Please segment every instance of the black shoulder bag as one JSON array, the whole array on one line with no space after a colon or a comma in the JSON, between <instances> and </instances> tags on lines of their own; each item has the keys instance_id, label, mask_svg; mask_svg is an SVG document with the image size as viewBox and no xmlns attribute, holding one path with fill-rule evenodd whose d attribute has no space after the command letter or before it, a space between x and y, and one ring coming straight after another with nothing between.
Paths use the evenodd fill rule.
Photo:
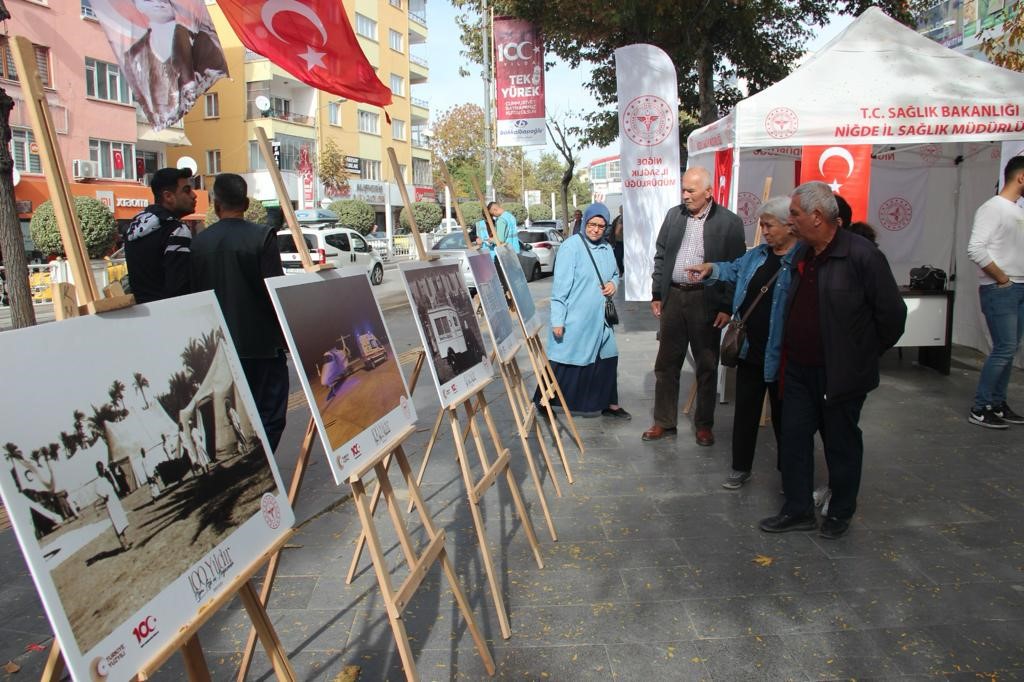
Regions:
<instances>
[{"instance_id":1,"label":"black shoulder bag","mask_svg":"<svg viewBox=\"0 0 1024 682\"><path fill-rule=\"evenodd\" d=\"M613 300L612 296L605 296L605 321L609 326L613 326L619 324L619 318ZM584 247L593 264L599 285L604 284L589 246L586 242L584 237L580 234L580 238L584 241Z\"/></svg>"},{"instance_id":2,"label":"black shoulder bag","mask_svg":"<svg viewBox=\"0 0 1024 682\"><path fill-rule=\"evenodd\" d=\"M748 308L739 319L731 319L724 332L720 350L720 363L727 367L736 367L746 336L745 323L752 312L757 306L767 291L771 289L782 268L781 266L766 284L760 288L760 292Z\"/></svg>"}]
</instances>

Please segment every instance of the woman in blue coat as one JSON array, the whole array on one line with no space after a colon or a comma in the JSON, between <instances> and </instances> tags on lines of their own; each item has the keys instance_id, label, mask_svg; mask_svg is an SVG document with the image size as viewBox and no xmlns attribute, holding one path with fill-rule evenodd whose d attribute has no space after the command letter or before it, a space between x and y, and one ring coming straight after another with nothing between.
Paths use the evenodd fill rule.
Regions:
<instances>
[{"instance_id":1,"label":"woman in blue coat","mask_svg":"<svg viewBox=\"0 0 1024 682\"><path fill-rule=\"evenodd\" d=\"M593 203L583 213L581 231L565 240L558 251L551 293L551 328L547 352L569 410L578 416L590 417L602 415L630 420L631 415L618 404L617 385L617 350L613 329L605 320L605 297L615 294L619 283L619 275L612 247L604 238L605 227L611 223L608 208L603 203Z\"/></svg>"},{"instance_id":2,"label":"woman in blue coat","mask_svg":"<svg viewBox=\"0 0 1024 682\"><path fill-rule=\"evenodd\" d=\"M776 197L767 201L760 211L759 222L763 243L734 261L695 266L689 269L709 279L735 283L733 319L741 317L752 305L763 287L767 290L746 320L746 338L742 348L736 374L736 393L732 440L732 471L722 486L728 489L738 489L750 478L764 395L768 393L777 447L779 443L781 416L778 380L786 296L791 281L792 261L798 242L789 225L789 197Z\"/></svg>"}]
</instances>

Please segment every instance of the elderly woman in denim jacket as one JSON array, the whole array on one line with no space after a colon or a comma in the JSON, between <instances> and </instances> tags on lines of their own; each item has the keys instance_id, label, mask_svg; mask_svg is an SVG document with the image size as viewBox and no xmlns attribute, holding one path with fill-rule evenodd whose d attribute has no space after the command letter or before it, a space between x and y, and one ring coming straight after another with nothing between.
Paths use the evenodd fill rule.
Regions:
<instances>
[{"instance_id":1,"label":"elderly woman in denim jacket","mask_svg":"<svg viewBox=\"0 0 1024 682\"><path fill-rule=\"evenodd\" d=\"M733 304L733 317L738 318L748 310L762 289L778 273L774 281L746 320L746 338L741 352L736 375L736 401L732 438L732 471L722 486L728 489L738 489L750 478L764 394L768 393L777 448L780 441L781 409L778 382L785 303L793 266L792 259L797 240L789 224L789 197L775 197L766 202L760 211L759 222L763 243L732 262L707 263L691 268L691 277L736 283Z\"/></svg>"}]
</instances>

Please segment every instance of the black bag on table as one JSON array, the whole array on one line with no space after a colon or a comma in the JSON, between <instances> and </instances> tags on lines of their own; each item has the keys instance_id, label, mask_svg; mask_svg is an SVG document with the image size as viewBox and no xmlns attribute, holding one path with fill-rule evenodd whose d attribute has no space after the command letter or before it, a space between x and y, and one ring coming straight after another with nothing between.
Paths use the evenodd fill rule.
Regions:
<instances>
[{"instance_id":1,"label":"black bag on table","mask_svg":"<svg viewBox=\"0 0 1024 682\"><path fill-rule=\"evenodd\" d=\"M910 289L916 290L935 291L941 291L945 289L946 285L947 277L946 273L942 270L929 265L910 269Z\"/></svg>"}]
</instances>

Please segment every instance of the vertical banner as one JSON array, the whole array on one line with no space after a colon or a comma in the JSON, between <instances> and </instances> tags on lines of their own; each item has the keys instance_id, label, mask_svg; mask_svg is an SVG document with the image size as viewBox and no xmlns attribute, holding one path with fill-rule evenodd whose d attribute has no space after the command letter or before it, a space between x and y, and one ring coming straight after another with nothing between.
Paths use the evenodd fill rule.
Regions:
<instances>
[{"instance_id":1,"label":"vertical banner","mask_svg":"<svg viewBox=\"0 0 1024 682\"><path fill-rule=\"evenodd\" d=\"M1000 163L998 170L998 186L1001 192L1004 183L1004 170L1010 159L1016 156L1024 156L1024 141L1019 140L1017 141L1002 142ZM1024 209L1024 197L1016 202Z\"/></svg>"},{"instance_id":2,"label":"vertical banner","mask_svg":"<svg viewBox=\"0 0 1024 682\"><path fill-rule=\"evenodd\" d=\"M877 165L872 172L870 207L867 222L875 228L878 244L891 263L914 263L918 245L924 233L928 180L931 169L927 167L911 168L888 167L884 165Z\"/></svg>"},{"instance_id":3,"label":"vertical banner","mask_svg":"<svg viewBox=\"0 0 1024 682\"><path fill-rule=\"evenodd\" d=\"M129 0L92 0L91 6L107 37L118 65L148 121L158 130L177 122L189 111L201 95L218 79L229 74L224 53L203 0L163 0L159 2L133 2ZM106 90L118 87L98 72L95 76L97 92L87 92L90 96L123 101L123 93Z\"/></svg>"},{"instance_id":4,"label":"vertical banner","mask_svg":"<svg viewBox=\"0 0 1024 682\"><path fill-rule=\"evenodd\" d=\"M729 204L733 166L733 148L728 148L715 152L714 163L714 198L715 202L724 207L731 208Z\"/></svg>"},{"instance_id":5,"label":"vertical banner","mask_svg":"<svg viewBox=\"0 0 1024 682\"><path fill-rule=\"evenodd\" d=\"M496 145L500 147L542 145L546 144L544 85L544 59L543 40L537 28L528 22L518 18L494 18L494 58L496 83L497 133Z\"/></svg>"},{"instance_id":6,"label":"vertical banner","mask_svg":"<svg viewBox=\"0 0 1024 682\"><path fill-rule=\"evenodd\" d=\"M632 301L649 301L651 297L652 275L657 233L669 209L681 202L677 80L675 67L670 58L659 48L644 43L616 49L615 53L618 105L621 174L623 193L624 243L625 298Z\"/></svg>"},{"instance_id":7,"label":"vertical banner","mask_svg":"<svg viewBox=\"0 0 1024 682\"><path fill-rule=\"evenodd\" d=\"M848 202L852 209L854 222L868 220L868 208L871 178L871 161L872 145L848 145L846 146L804 146L801 164L800 182L821 181L829 185L834 193L839 194Z\"/></svg>"}]
</instances>

